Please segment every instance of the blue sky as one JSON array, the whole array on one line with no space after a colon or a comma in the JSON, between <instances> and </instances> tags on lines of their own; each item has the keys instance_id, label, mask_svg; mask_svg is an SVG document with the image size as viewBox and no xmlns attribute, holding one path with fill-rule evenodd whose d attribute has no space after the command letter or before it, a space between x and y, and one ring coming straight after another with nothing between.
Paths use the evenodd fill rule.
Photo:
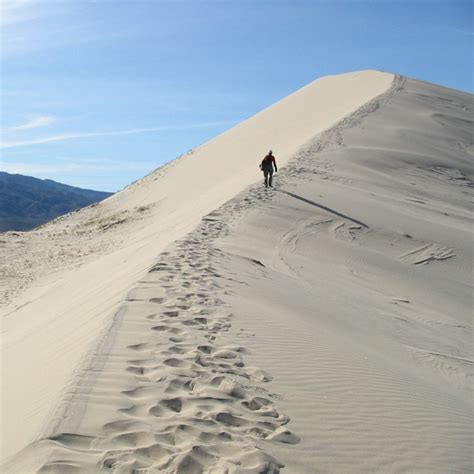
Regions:
<instances>
[{"instance_id":1,"label":"blue sky","mask_svg":"<svg viewBox=\"0 0 474 474\"><path fill-rule=\"evenodd\" d=\"M215 1L109 0L0 0L2 20L1 63L2 71L1 96L1 169L94 189L115 191L159 166L227 129L320 76L362 69L381 69L473 92L473 14L471 1L443 0L378 0L276 1L254 0Z\"/></svg>"}]
</instances>

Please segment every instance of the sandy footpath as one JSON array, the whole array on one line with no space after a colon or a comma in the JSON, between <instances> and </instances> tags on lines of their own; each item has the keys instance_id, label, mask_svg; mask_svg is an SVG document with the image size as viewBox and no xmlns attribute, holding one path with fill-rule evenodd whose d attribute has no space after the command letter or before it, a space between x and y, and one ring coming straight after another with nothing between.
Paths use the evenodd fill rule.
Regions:
<instances>
[{"instance_id":1,"label":"sandy footpath","mask_svg":"<svg viewBox=\"0 0 474 474\"><path fill-rule=\"evenodd\" d=\"M31 303L31 308L52 308L46 319L52 332L47 340L59 358L50 360L50 370L62 364L64 376L56 376L53 389L45 389L45 371L27 382L17 369L21 361L30 372L49 354L42 346L44 334L24 334L31 313L11 303L6 316L16 320L6 327L7 336L16 335L14 351L27 347L39 357L7 360L15 384L8 401L14 415L30 416L26 405L29 396L36 415L24 432L8 424L14 436L10 450L23 449L3 466L9 472L75 473L90 472L240 473L380 472L470 472L472 467L472 269L472 115L470 95L397 76L388 84L378 75L380 91L340 117L327 131L301 132L283 155L273 190L256 183L241 192L228 181L228 195L215 180L205 203L190 202L162 222L165 235L158 243L148 243L169 209L166 195L177 182L182 183L206 157L188 156L161 174L165 190L156 191L153 174L103 205L118 213L143 205L141 217L102 233L103 257L80 267L85 287L80 289L81 313L72 304L57 314L55 295L71 295L70 285L55 286ZM90 273L96 270L102 278L93 309L86 313ZM18 397L19 388L31 387L38 392ZM183 226L182 216L191 209L196 214ZM70 330L80 341L70 349ZM358 75L345 77L355 88ZM220 139L231 143L235 137L231 134ZM64 386L53 404L50 397ZM157 218L153 232L147 222ZM122 272L122 281L109 273ZM82 323L75 327L71 314Z\"/></svg>"}]
</instances>

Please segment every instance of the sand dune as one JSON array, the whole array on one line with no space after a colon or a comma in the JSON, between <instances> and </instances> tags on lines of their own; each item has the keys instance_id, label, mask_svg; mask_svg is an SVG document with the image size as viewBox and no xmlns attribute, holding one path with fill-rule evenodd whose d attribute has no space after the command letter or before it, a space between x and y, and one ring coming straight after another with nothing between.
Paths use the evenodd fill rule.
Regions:
<instances>
[{"instance_id":1,"label":"sand dune","mask_svg":"<svg viewBox=\"0 0 474 474\"><path fill-rule=\"evenodd\" d=\"M364 72L323 78L97 206L63 218L31 235L5 235L5 248L39 246L37 261L31 265L29 288L20 292L13 271L8 286L11 303L4 308L3 439L6 472L280 472L457 472L472 471L472 323L471 319L472 221L468 198L472 195L472 96L385 73ZM281 160L274 190L255 183L257 160L270 144ZM90 250L74 257L71 248L52 260L59 269L40 278L46 254L54 243Z\"/></svg>"},{"instance_id":2,"label":"sand dune","mask_svg":"<svg viewBox=\"0 0 474 474\"><path fill-rule=\"evenodd\" d=\"M271 367L272 385L283 398L277 406L291 418L290 427L302 439L299 445L269 449L292 472L333 472L470 472L472 468L472 380L474 360L472 350L472 225L468 195L472 195L472 156L457 151L470 145L463 130L450 126L461 118L470 121L469 96L408 79L398 79L399 85L302 149L280 174L277 186L265 204L258 197L258 189L246 197L253 204L217 245L229 256L225 265L251 285L233 284L229 300L237 321L256 336L245 343L253 359L264 367ZM436 128L436 115L446 110L444 129ZM449 103L453 121L449 120L445 103ZM255 267L248 258L261 262L263 266ZM416 124L409 121L417 115Z\"/></svg>"}]
</instances>

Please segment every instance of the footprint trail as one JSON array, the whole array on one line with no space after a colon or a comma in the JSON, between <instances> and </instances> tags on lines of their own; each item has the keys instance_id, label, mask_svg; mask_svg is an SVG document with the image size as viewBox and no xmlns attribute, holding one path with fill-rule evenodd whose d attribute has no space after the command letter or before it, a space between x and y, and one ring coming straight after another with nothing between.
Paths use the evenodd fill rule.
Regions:
<instances>
[{"instance_id":1,"label":"footprint trail","mask_svg":"<svg viewBox=\"0 0 474 474\"><path fill-rule=\"evenodd\" d=\"M38 473L110 472L211 473L277 473L285 466L269 453L269 443L297 444L300 438L288 429L289 417L279 412L275 402L278 397L264 386L272 379L271 375L257 367L248 367L245 361L246 349L225 337L232 324L231 308L225 303L226 279L217 269L226 259L226 254L214 245L214 241L225 234L232 219L255 202L270 199L272 194L254 185L243 200L233 200L204 218L195 231L160 255L158 261L130 292L117 314L112 327L89 366L84 370L66 409L69 414L74 406L84 404L84 386L92 385L76 432L84 434L67 434L65 425L60 422L55 429L56 434L38 443L50 443L51 454ZM104 409L110 421L88 428L84 420L94 419L94 411L103 419ZM92 374L94 383L84 383Z\"/></svg>"}]
</instances>

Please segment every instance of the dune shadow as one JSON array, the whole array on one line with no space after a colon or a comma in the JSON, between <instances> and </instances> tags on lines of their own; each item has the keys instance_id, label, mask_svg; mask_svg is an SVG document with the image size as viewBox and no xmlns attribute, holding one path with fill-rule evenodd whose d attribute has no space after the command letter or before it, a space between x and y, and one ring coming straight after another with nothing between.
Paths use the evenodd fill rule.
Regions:
<instances>
[{"instance_id":1,"label":"dune shadow","mask_svg":"<svg viewBox=\"0 0 474 474\"><path fill-rule=\"evenodd\" d=\"M353 218L343 214L335 210L321 204L319 204L313 201L298 195L291 192L280 189L276 190L306 203L314 206L331 213L337 216L348 220L365 228L369 228L370 227L366 224Z\"/></svg>"}]
</instances>

